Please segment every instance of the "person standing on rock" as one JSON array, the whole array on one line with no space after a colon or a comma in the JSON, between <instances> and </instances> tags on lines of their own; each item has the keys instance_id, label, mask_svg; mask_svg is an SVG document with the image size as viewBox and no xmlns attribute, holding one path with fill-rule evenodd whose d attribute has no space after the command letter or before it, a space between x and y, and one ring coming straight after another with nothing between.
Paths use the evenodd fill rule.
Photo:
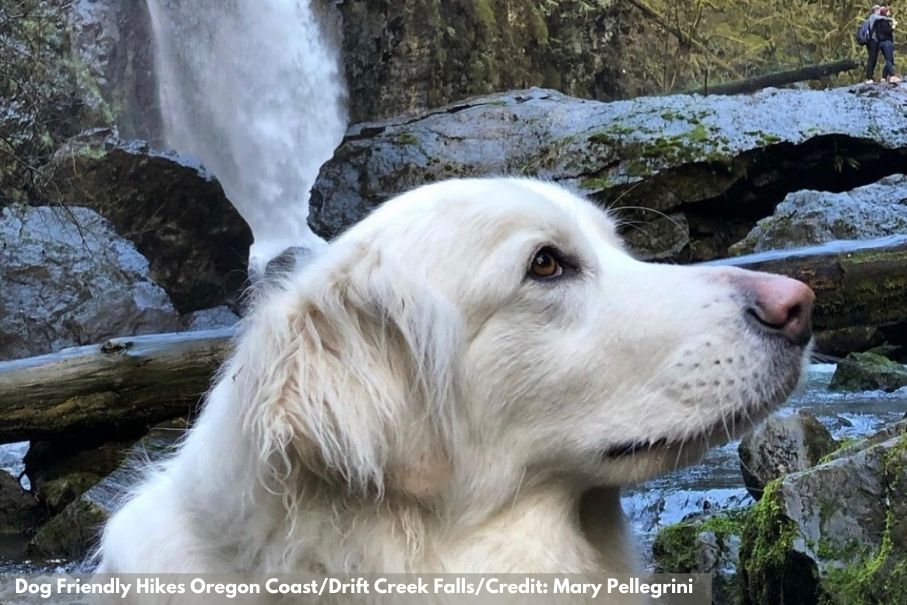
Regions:
<instances>
[{"instance_id":1,"label":"person standing on rock","mask_svg":"<svg viewBox=\"0 0 907 605\"><path fill-rule=\"evenodd\" d=\"M887 82L894 83L900 82L900 78L895 74L894 52L893 31L897 23L891 16L891 9L887 6L880 6L878 12L869 16L870 38L868 46L868 58L866 70L867 83L874 82L874 74L879 52L881 52L885 60L882 76Z\"/></svg>"}]
</instances>

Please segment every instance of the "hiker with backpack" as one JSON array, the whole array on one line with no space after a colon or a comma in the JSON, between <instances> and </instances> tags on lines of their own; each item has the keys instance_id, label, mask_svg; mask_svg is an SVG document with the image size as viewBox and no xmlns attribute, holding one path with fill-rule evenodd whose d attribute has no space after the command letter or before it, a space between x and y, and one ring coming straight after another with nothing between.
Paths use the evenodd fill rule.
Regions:
<instances>
[{"instance_id":1,"label":"hiker with backpack","mask_svg":"<svg viewBox=\"0 0 907 605\"><path fill-rule=\"evenodd\" d=\"M897 23L891 16L891 7L875 5L872 9L869 16L861 25L857 35L858 42L867 46L868 52L868 58L866 68L866 83L874 83L874 73L880 51L885 59L885 64L882 75L885 80L892 83L900 82L900 78L895 73L893 31Z\"/></svg>"}]
</instances>

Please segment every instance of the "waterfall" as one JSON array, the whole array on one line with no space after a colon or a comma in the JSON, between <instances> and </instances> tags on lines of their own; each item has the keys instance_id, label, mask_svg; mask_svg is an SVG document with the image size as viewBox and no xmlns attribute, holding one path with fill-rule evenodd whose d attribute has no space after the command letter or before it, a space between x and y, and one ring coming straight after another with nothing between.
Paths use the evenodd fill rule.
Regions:
<instances>
[{"instance_id":1,"label":"waterfall","mask_svg":"<svg viewBox=\"0 0 907 605\"><path fill-rule=\"evenodd\" d=\"M321 18L310 0L147 0L154 34L157 75L166 143L181 153L197 157L217 176L232 203L250 226L254 237L249 260L251 274L262 272L266 263L290 246L311 250L324 244L307 225L309 193L321 165L330 158L346 130L345 91L338 50L325 33Z\"/></svg>"}]
</instances>

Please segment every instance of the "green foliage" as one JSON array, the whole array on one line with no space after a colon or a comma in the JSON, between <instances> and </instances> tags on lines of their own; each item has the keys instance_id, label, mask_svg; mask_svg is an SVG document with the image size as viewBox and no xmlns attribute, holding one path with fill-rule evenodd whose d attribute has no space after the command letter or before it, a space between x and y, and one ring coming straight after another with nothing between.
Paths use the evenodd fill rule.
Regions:
<instances>
[{"instance_id":1,"label":"green foliage","mask_svg":"<svg viewBox=\"0 0 907 605\"><path fill-rule=\"evenodd\" d=\"M723 82L739 80L798 67L849 58L863 59L865 51L855 43L854 34L859 23L867 15L869 4L855 0L818 0L802 3L779 0L741 0L733 2L719 2L715 0L633 0L632 4L652 12L647 16L640 10L636 16L646 24L634 37L629 47L638 63L638 71L634 72L642 81L635 87L641 92L660 92L676 90L701 89ZM862 79L859 70L828 79L828 83L849 83Z\"/></svg>"},{"instance_id":2,"label":"green foliage","mask_svg":"<svg viewBox=\"0 0 907 605\"><path fill-rule=\"evenodd\" d=\"M76 92L78 75L73 62L68 60L68 29L66 15L69 3L62 0L0 0L0 83L0 200L21 200L34 193L40 179L39 168L61 140L75 132L74 119L79 110Z\"/></svg>"}]
</instances>

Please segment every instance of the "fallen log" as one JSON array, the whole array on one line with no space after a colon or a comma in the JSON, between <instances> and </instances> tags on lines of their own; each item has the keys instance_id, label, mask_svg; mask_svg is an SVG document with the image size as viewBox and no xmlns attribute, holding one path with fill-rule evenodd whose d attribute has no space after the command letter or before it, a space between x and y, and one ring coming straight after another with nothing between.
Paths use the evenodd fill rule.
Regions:
<instances>
[{"instance_id":1,"label":"fallen log","mask_svg":"<svg viewBox=\"0 0 907 605\"><path fill-rule=\"evenodd\" d=\"M755 92L765 88L785 86L794 83L818 79L863 67L863 63L852 59L844 59L837 61L810 65L794 69L770 73L746 79L732 81L714 85L701 87L685 91L681 94L731 95Z\"/></svg>"},{"instance_id":2,"label":"fallen log","mask_svg":"<svg viewBox=\"0 0 907 605\"><path fill-rule=\"evenodd\" d=\"M819 349L824 352L836 354L847 353L846 349L856 345L861 337L853 332L863 329L865 333L866 345L871 345L871 333L881 327L907 324L907 236L897 235L872 240L854 241L837 241L799 249L765 252L705 263L709 265L729 265L790 276L809 284L815 292L814 326L818 334ZM841 338L855 343L837 347L833 341ZM850 331L835 338L833 332Z\"/></svg>"},{"instance_id":3,"label":"fallen log","mask_svg":"<svg viewBox=\"0 0 907 605\"><path fill-rule=\"evenodd\" d=\"M206 331L147 335L113 339L102 344L71 348L52 354L0 363L0 443L53 437L64 433L107 430L130 425L151 424L180 415L191 415L208 386L211 377L226 355L233 328Z\"/></svg>"},{"instance_id":4,"label":"fallen log","mask_svg":"<svg viewBox=\"0 0 907 605\"><path fill-rule=\"evenodd\" d=\"M43 356L0 363L0 442L49 438L72 430L89 430L129 423L155 423L172 417L190 415L208 386L212 375L228 352L233 329L150 335L110 340L104 344L75 348ZM808 283L817 293L814 320L816 330L825 333L856 327L875 327L907 322L907 236L895 236L875 240L851 242L833 242L813 247L755 254L705 263L709 265L729 265L788 275Z\"/></svg>"}]
</instances>

